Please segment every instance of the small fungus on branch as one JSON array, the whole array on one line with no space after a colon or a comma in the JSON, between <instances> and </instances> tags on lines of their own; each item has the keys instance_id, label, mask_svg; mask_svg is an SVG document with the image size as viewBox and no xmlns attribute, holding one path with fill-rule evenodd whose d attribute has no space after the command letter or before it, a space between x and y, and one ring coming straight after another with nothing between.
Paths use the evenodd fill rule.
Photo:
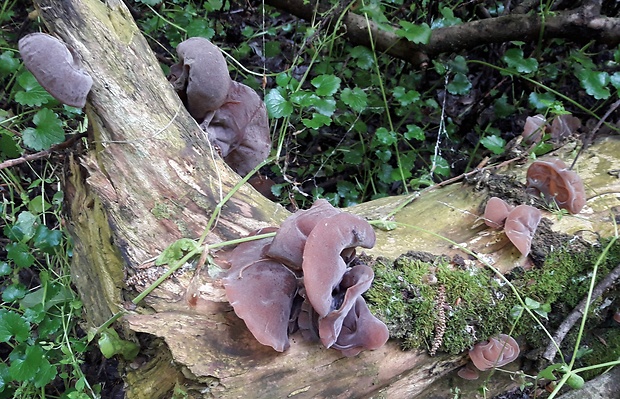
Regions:
<instances>
[{"instance_id":1,"label":"small fungus on branch","mask_svg":"<svg viewBox=\"0 0 620 399\"><path fill-rule=\"evenodd\" d=\"M484 215L484 221L487 226L496 229L501 229L504 225L506 219L513 207L501 199L497 197L491 197L488 201L485 208Z\"/></svg>"},{"instance_id":2,"label":"small fungus on branch","mask_svg":"<svg viewBox=\"0 0 620 399\"><path fill-rule=\"evenodd\" d=\"M375 275L371 268L356 261L354 247L359 246L370 248L374 245L375 237L374 231L368 222L357 216L341 212L323 200L318 200L309 210L298 212L284 221L274 238L262 239L241 244L234 249L229 257L230 269L224 279L226 294L237 315L244 320L248 328L260 343L271 346L280 353L289 347L288 333L299 329L306 339L319 340L326 346L339 350L346 356L354 356L365 349L372 350L384 345L389 336L386 325L371 314L362 295L370 286Z\"/></svg>"},{"instance_id":3,"label":"small fungus on branch","mask_svg":"<svg viewBox=\"0 0 620 399\"><path fill-rule=\"evenodd\" d=\"M532 163L528 169L526 177L527 181L527 192L533 195L538 196L542 195L547 202L554 203L560 208L568 210L571 214L578 214L582 209L586 202L585 189L582 181L577 173L567 168L563 161L559 159L555 159L548 161L538 160Z\"/></svg>"},{"instance_id":4,"label":"small fungus on branch","mask_svg":"<svg viewBox=\"0 0 620 399\"><path fill-rule=\"evenodd\" d=\"M71 106L81 108L85 106L87 96L92 86L93 81L90 75L80 67L77 55L63 42L49 34L41 33L31 33L20 39L18 43L19 51L26 67L45 90L61 103Z\"/></svg>"}]
</instances>

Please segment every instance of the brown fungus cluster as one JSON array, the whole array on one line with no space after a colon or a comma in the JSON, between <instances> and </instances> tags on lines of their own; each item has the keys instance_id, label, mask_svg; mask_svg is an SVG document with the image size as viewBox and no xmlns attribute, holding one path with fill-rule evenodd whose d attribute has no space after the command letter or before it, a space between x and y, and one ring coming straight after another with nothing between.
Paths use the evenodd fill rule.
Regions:
<instances>
[{"instance_id":1,"label":"brown fungus cluster","mask_svg":"<svg viewBox=\"0 0 620 399\"><path fill-rule=\"evenodd\" d=\"M491 197L487 203L484 214L484 220L488 227L499 229L503 228L506 235L519 251L525 256L529 254L533 237L542 217L541 211L534 207L527 205L521 205L513 207L498 197Z\"/></svg>"},{"instance_id":2,"label":"brown fungus cluster","mask_svg":"<svg viewBox=\"0 0 620 399\"><path fill-rule=\"evenodd\" d=\"M266 107L256 92L246 85L233 81L230 77L225 59L220 49L205 38L194 37L181 42L177 47L179 62L171 66L168 78L193 117L200 125L201 129L205 131L210 142L218 151L228 165L240 175L245 176L270 154L271 144Z\"/></svg>"},{"instance_id":3,"label":"brown fungus cluster","mask_svg":"<svg viewBox=\"0 0 620 399\"><path fill-rule=\"evenodd\" d=\"M500 334L497 336L488 339L490 340L477 343L469 352L470 359L472 364L468 364L458 372L459 377L469 380L474 380L479 377L478 370L482 371L486 371L496 367L501 367L516 360L520 353L520 349L518 344L515 339L508 335L504 334Z\"/></svg>"},{"instance_id":4,"label":"brown fungus cluster","mask_svg":"<svg viewBox=\"0 0 620 399\"><path fill-rule=\"evenodd\" d=\"M553 159L548 161L538 160L532 163L528 169L526 177L527 181L527 192L538 197L542 195L547 202L556 204L559 208L568 210L571 214L578 214L582 209L586 202L586 198L584 185L581 179L577 173L568 169L563 161L559 159Z\"/></svg>"},{"instance_id":5,"label":"brown fungus cluster","mask_svg":"<svg viewBox=\"0 0 620 399\"><path fill-rule=\"evenodd\" d=\"M382 346L388 340L388 330L384 323L371 314L362 295L371 285L374 275L372 268L359 262L355 255L355 247L371 248L375 242L375 234L368 222L357 216L339 211L324 200L317 200L310 209L296 213L284 221L274 237L247 242L239 245L233 250L228 260L231 266L223 281L227 296L234 310L259 342L281 352L289 347L289 334L300 329L304 338L320 340L326 347L339 350L346 356L354 356L363 350L371 350Z\"/></svg>"}]
</instances>

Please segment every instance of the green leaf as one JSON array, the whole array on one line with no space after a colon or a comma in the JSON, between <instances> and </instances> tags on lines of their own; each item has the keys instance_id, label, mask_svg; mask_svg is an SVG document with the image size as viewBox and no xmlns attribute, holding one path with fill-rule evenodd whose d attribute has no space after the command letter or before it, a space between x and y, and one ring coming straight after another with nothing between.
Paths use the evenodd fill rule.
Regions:
<instances>
[{"instance_id":1,"label":"green leaf","mask_svg":"<svg viewBox=\"0 0 620 399\"><path fill-rule=\"evenodd\" d=\"M331 96L340 88L341 79L333 75L320 75L312 79L311 83L316 89L316 94L320 96Z\"/></svg>"},{"instance_id":2,"label":"green leaf","mask_svg":"<svg viewBox=\"0 0 620 399\"><path fill-rule=\"evenodd\" d=\"M319 129L320 127L327 126L331 125L331 118L327 116L323 115L319 113L312 113L312 119L304 118L303 117L302 122L306 127L314 129Z\"/></svg>"},{"instance_id":3,"label":"green leaf","mask_svg":"<svg viewBox=\"0 0 620 399\"><path fill-rule=\"evenodd\" d=\"M38 127L34 128L27 128L22 132L23 136L23 141L26 146L38 151L48 149L55 144L61 143L64 139L64 131L62 127L62 123L56 114L49 109L45 108L38 111L33 118L33 123Z\"/></svg>"},{"instance_id":4,"label":"green leaf","mask_svg":"<svg viewBox=\"0 0 620 399\"><path fill-rule=\"evenodd\" d=\"M121 339L116 331L110 328L107 328L101 332L98 342L99 347L102 353L106 358L110 358L115 355L120 355L127 360L131 360L136 357L139 351L139 346L132 342Z\"/></svg>"},{"instance_id":5,"label":"green leaf","mask_svg":"<svg viewBox=\"0 0 620 399\"><path fill-rule=\"evenodd\" d=\"M386 149L382 150L377 150L376 149L375 154L379 160L380 160L384 163L388 162L391 158L392 153L391 152L389 149Z\"/></svg>"},{"instance_id":6,"label":"green leaf","mask_svg":"<svg viewBox=\"0 0 620 399\"><path fill-rule=\"evenodd\" d=\"M281 93L278 89L271 89L265 97L265 102L270 118L279 118L286 117L291 115L293 111L293 106L291 102L285 99Z\"/></svg>"},{"instance_id":7,"label":"green leaf","mask_svg":"<svg viewBox=\"0 0 620 399\"><path fill-rule=\"evenodd\" d=\"M344 148L340 150L343 152L343 161L348 164L353 165L361 165L364 158L364 154L363 147L359 145L349 148Z\"/></svg>"},{"instance_id":8,"label":"green leaf","mask_svg":"<svg viewBox=\"0 0 620 399\"><path fill-rule=\"evenodd\" d=\"M375 135L373 141L376 147L377 142L379 145L388 146L394 145L397 141L397 134L393 131L389 131L386 127L382 127L376 130Z\"/></svg>"},{"instance_id":9,"label":"green leaf","mask_svg":"<svg viewBox=\"0 0 620 399\"><path fill-rule=\"evenodd\" d=\"M342 90L340 98L345 104L358 113L363 111L367 105L367 95L360 87L355 87L354 89L346 88Z\"/></svg>"},{"instance_id":10,"label":"green leaf","mask_svg":"<svg viewBox=\"0 0 620 399\"><path fill-rule=\"evenodd\" d=\"M499 118L504 118L512 114L516 111L516 107L513 105L508 103L506 94L504 94L494 102L495 116Z\"/></svg>"},{"instance_id":11,"label":"green leaf","mask_svg":"<svg viewBox=\"0 0 620 399\"><path fill-rule=\"evenodd\" d=\"M22 150L12 133L0 127L0 159L10 159L19 157L22 153Z\"/></svg>"},{"instance_id":12,"label":"green leaf","mask_svg":"<svg viewBox=\"0 0 620 399\"><path fill-rule=\"evenodd\" d=\"M447 7L443 7L440 11L443 17L439 19L434 20L431 27L434 29L451 26L460 24L463 21L459 18L454 16L453 10Z\"/></svg>"},{"instance_id":13,"label":"green leaf","mask_svg":"<svg viewBox=\"0 0 620 399\"><path fill-rule=\"evenodd\" d=\"M374 59L373 54L371 50L364 46L355 46L350 52L350 56L356 60L355 65L359 68L365 70L370 70L374 65Z\"/></svg>"},{"instance_id":14,"label":"green leaf","mask_svg":"<svg viewBox=\"0 0 620 399\"><path fill-rule=\"evenodd\" d=\"M395 31L396 35L405 38L410 41L417 44L428 44L430 40L432 31L429 25L425 23L421 24L414 24L404 20L398 21L402 28Z\"/></svg>"},{"instance_id":15,"label":"green leaf","mask_svg":"<svg viewBox=\"0 0 620 399\"><path fill-rule=\"evenodd\" d=\"M160 254L156 260L155 265L173 264L175 262L180 260L185 254L198 248L196 241L188 238L181 238L171 244Z\"/></svg>"},{"instance_id":16,"label":"green leaf","mask_svg":"<svg viewBox=\"0 0 620 399\"><path fill-rule=\"evenodd\" d=\"M420 93L415 90L407 90L401 86L397 86L393 91L393 95L396 100L398 100L401 106L405 107L419 100L420 98Z\"/></svg>"},{"instance_id":17,"label":"green leaf","mask_svg":"<svg viewBox=\"0 0 620 399\"><path fill-rule=\"evenodd\" d=\"M54 101L54 99L36 80L30 72L24 72L17 77L17 82L24 90L17 91L15 95L15 101L21 105L30 106L40 106L49 102Z\"/></svg>"},{"instance_id":18,"label":"green leaf","mask_svg":"<svg viewBox=\"0 0 620 399\"><path fill-rule=\"evenodd\" d=\"M585 382L583 378L577 374L571 373L567 379L566 382L571 388L576 389L581 389L583 386Z\"/></svg>"},{"instance_id":19,"label":"green leaf","mask_svg":"<svg viewBox=\"0 0 620 399\"><path fill-rule=\"evenodd\" d=\"M553 364L547 367L543 370L539 372L538 377L553 381L557 380L557 378L554 374L553 372L563 367L563 364L559 363L557 364Z\"/></svg>"},{"instance_id":20,"label":"green leaf","mask_svg":"<svg viewBox=\"0 0 620 399\"><path fill-rule=\"evenodd\" d=\"M34 263L35 259L31 252L29 248L25 243L20 242L18 243L9 243L6 247L7 254L7 258L13 261L15 265L21 268L26 268L32 266Z\"/></svg>"},{"instance_id":21,"label":"green leaf","mask_svg":"<svg viewBox=\"0 0 620 399\"><path fill-rule=\"evenodd\" d=\"M6 76L15 72L19 67L20 63L19 59L14 57L15 52L6 50L0 56L0 76Z\"/></svg>"},{"instance_id":22,"label":"green leaf","mask_svg":"<svg viewBox=\"0 0 620 399\"><path fill-rule=\"evenodd\" d=\"M517 70L518 72L528 74L537 71L538 67L538 63L536 59L532 58L524 58L523 50L519 48L512 48L507 50L502 58L507 64L508 66Z\"/></svg>"},{"instance_id":23,"label":"green leaf","mask_svg":"<svg viewBox=\"0 0 620 399\"><path fill-rule=\"evenodd\" d=\"M39 377L41 382L48 378L50 373L49 368L50 364L45 357L45 351L38 345L29 345L26 349L23 357L13 359L9 368L9 375L18 381L35 381ZM41 371L43 376L37 376Z\"/></svg>"},{"instance_id":24,"label":"green leaf","mask_svg":"<svg viewBox=\"0 0 620 399\"><path fill-rule=\"evenodd\" d=\"M39 195L35 197L28 203L28 210L33 213L37 214L41 214L50 209L51 208L51 204L50 204L46 201L42 195Z\"/></svg>"},{"instance_id":25,"label":"green leaf","mask_svg":"<svg viewBox=\"0 0 620 399\"><path fill-rule=\"evenodd\" d=\"M327 117L331 117L334 113L336 108L336 100L330 97L328 98L319 98L317 97L313 105L316 111L323 115Z\"/></svg>"},{"instance_id":26,"label":"green leaf","mask_svg":"<svg viewBox=\"0 0 620 399\"><path fill-rule=\"evenodd\" d=\"M26 293L26 288L22 284L16 283L6 287L2 293L2 300L9 303L14 302L24 297Z\"/></svg>"},{"instance_id":27,"label":"green leaf","mask_svg":"<svg viewBox=\"0 0 620 399\"><path fill-rule=\"evenodd\" d=\"M34 383L35 387L40 388L44 387L49 384L53 380L54 380L57 374L57 369L44 357L39 364L39 368L36 375L32 380Z\"/></svg>"},{"instance_id":28,"label":"green leaf","mask_svg":"<svg viewBox=\"0 0 620 399\"><path fill-rule=\"evenodd\" d=\"M58 249L62 240L62 232L58 230L51 230L44 225L39 225L36 231L34 238L34 246L44 252L49 254L53 254L55 249Z\"/></svg>"},{"instance_id":29,"label":"green leaf","mask_svg":"<svg viewBox=\"0 0 620 399\"><path fill-rule=\"evenodd\" d=\"M425 134L423 130L423 129L416 125L406 125L407 130L404 134L404 137L408 140L414 139L416 140L423 141L425 138Z\"/></svg>"},{"instance_id":30,"label":"green leaf","mask_svg":"<svg viewBox=\"0 0 620 399\"><path fill-rule=\"evenodd\" d=\"M433 163L434 167L433 173L434 173L440 176L446 177L450 175L450 169L448 161L442 157L438 155L434 155L430 158Z\"/></svg>"},{"instance_id":31,"label":"green leaf","mask_svg":"<svg viewBox=\"0 0 620 399\"><path fill-rule=\"evenodd\" d=\"M11 274L12 273L12 269L10 265L6 262L0 262L0 276L6 276Z\"/></svg>"},{"instance_id":32,"label":"green leaf","mask_svg":"<svg viewBox=\"0 0 620 399\"><path fill-rule=\"evenodd\" d=\"M206 19L199 18L195 18L190 21L185 27L188 37L201 37L205 38L210 39L215 35L215 31L209 25Z\"/></svg>"},{"instance_id":33,"label":"green leaf","mask_svg":"<svg viewBox=\"0 0 620 399\"><path fill-rule=\"evenodd\" d=\"M456 95L463 95L468 93L472 87L471 83L465 74L461 73L456 73L454 77L451 82L447 85L447 89L451 94Z\"/></svg>"},{"instance_id":34,"label":"green leaf","mask_svg":"<svg viewBox=\"0 0 620 399\"><path fill-rule=\"evenodd\" d=\"M531 92L528 98L531 105L535 107L537 111L544 111L548 109L551 105L555 103L555 98L553 94L547 92L543 93L539 93Z\"/></svg>"},{"instance_id":35,"label":"green leaf","mask_svg":"<svg viewBox=\"0 0 620 399\"><path fill-rule=\"evenodd\" d=\"M0 342L8 342L13 338L18 342L25 342L30 336L30 326L20 315L12 311L0 312Z\"/></svg>"},{"instance_id":36,"label":"green leaf","mask_svg":"<svg viewBox=\"0 0 620 399\"><path fill-rule=\"evenodd\" d=\"M163 0L136 0L139 2L148 5L152 6L156 6L163 2Z\"/></svg>"},{"instance_id":37,"label":"green leaf","mask_svg":"<svg viewBox=\"0 0 620 399\"><path fill-rule=\"evenodd\" d=\"M38 224L38 219L33 213L26 211L22 211L18 216L16 223L11 227L9 236L11 240L15 241L19 241L26 242L32 238L36 232L36 228Z\"/></svg>"},{"instance_id":38,"label":"green leaf","mask_svg":"<svg viewBox=\"0 0 620 399\"><path fill-rule=\"evenodd\" d=\"M611 84L615 87L617 91L620 91L620 72L615 72L612 76L611 74L610 80Z\"/></svg>"},{"instance_id":39,"label":"green leaf","mask_svg":"<svg viewBox=\"0 0 620 399\"><path fill-rule=\"evenodd\" d=\"M499 155L503 153L505 148L506 142L503 138L497 135L493 135L491 136L487 136L481 139L480 142L483 146L492 152L496 155Z\"/></svg>"},{"instance_id":40,"label":"green leaf","mask_svg":"<svg viewBox=\"0 0 620 399\"><path fill-rule=\"evenodd\" d=\"M584 68L582 68L577 71L576 75L580 81L581 84L588 94L599 100L609 98L611 94L607 86L610 82L610 75L606 72L599 72Z\"/></svg>"}]
</instances>

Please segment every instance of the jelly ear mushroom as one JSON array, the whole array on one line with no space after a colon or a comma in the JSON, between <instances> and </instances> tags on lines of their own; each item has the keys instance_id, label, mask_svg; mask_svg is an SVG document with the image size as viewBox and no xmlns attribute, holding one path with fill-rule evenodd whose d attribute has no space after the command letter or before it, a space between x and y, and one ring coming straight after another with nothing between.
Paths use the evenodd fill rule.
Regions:
<instances>
[{"instance_id":1,"label":"jelly ear mushroom","mask_svg":"<svg viewBox=\"0 0 620 399\"><path fill-rule=\"evenodd\" d=\"M304 249L302 266L307 298L320 317L325 317L333 308L332 293L339 285L346 271L346 264L341 255L344 249L360 246L367 248L374 246L376 238L374 231L370 224L361 217L346 213L341 213L321 220L312 230L308 236Z\"/></svg>"},{"instance_id":2,"label":"jelly ear mushroom","mask_svg":"<svg viewBox=\"0 0 620 399\"><path fill-rule=\"evenodd\" d=\"M496 367L500 367L512 362L520 355L520 349L518 343L511 336L504 334L500 334L496 337L491 338L487 341L478 343L469 351L469 355L475 367L482 371L485 371Z\"/></svg>"},{"instance_id":3,"label":"jelly ear mushroom","mask_svg":"<svg viewBox=\"0 0 620 399\"><path fill-rule=\"evenodd\" d=\"M225 102L232 83L226 61L220 49L205 38L194 37L181 42L177 47L177 53L179 57L179 62L171 67L170 81L182 98L186 98L188 111L196 121L202 122L209 112L220 108Z\"/></svg>"},{"instance_id":4,"label":"jelly ear mushroom","mask_svg":"<svg viewBox=\"0 0 620 399\"><path fill-rule=\"evenodd\" d=\"M512 210L506 219L504 229L506 235L519 251L525 256L529 254L531 247L531 243L542 216L540 210L528 205L519 205Z\"/></svg>"},{"instance_id":5,"label":"jelly ear mushroom","mask_svg":"<svg viewBox=\"0 0 620 399\"><path fill-rule=\"evenodd\" d=\"M268 157L271 149L271 140L265 104L253 89L243 84L233 81L223 105L215 111L211 118L206 118L200 126L202 130L206 132L209 139L217 148L227 164L241 176L247 175L251 170ZM188 98L188 104L192 104Z\"/></svg>"},{"instance_id":6,"label":"jelly ear mushroom","mask_svg":"<svg viewBox=\"0 0 620 399\"><path fill-rule=\"evenodd\" d=\"M503 200L497 197L491 197L488 201L485 208L484 215L484 221L487 226L496 229L501 229L504 225L506 219L513 207L507 203Z\"/></svg>"},{"instance_id":7,"label":"jelly ear mushroom","mask_svg":"<svg viewBox=\"0 0 620 399\"><path fill-rule=\"evenodd\" d=\"M585 190L583 182L577 173L567 169L563 161L556 159L548 161L538 160L532 163L528 169L526 177L527 181L527 192L536 196L540 196L542 194L547 202L555 202L559 208L565 209L574 214L578 214L582 209L586 202Z\"/></svg>"},{"instance_id":8,"label":"jelly ear mushroom","mask_svg":"<svg viewBox=\"0 0 620 399\"><path fill-rule=\"evenodd\" d=\"M279 262L263 257L264 248L270 244L271 238L240 243L233 251L230 258L231 266L227 275L223 280L226 295L235 312L239 318L243 319L247 327L253 335L261 344L273 347L276 351L283 352L289 347L288 330L291 313L298 286L295 274Z\"/></svg>"},{"instance_id":9,"label":"jelly ear mushroom","mask_svg":"<svg viewBox=\"0 0 620 399\"><path fill-rule=\"evenodd\" d=\"M80 67L78 58L65 43L50 35L43 33L33 33L25 36L19 40L18 45L19 51L26 67L34 76L41 86L55 98L62 103L71 106L81 108L85 106L87 96L93 84L91 76Z\"/></svg>"},{"instance_id":10,"label":"jelly ear mushroom","mask_svg":"<svg viewBox=\"0 0 620 399\"><path fill-rule=\"evenodd\" d=\"M317 199L310 209L304 210L300 210L287 218L280 226L279 234L277 234L267 252L268 256L281 262L294 269L299 270L302 268L303 256L304 247L309 234L321 220L335 215L341 213L341 211L332 206L329 202L323 199Z\"/></svg>"}]
</instances>

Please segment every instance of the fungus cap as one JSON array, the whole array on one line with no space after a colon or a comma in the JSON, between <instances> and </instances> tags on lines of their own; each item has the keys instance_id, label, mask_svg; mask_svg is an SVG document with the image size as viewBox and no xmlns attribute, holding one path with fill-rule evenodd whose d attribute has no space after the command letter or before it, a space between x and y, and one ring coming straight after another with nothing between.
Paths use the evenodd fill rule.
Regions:
<instances>
[{"instance_id":1,"label":"fungus cap","mask_svg":"<svg viewBox=\"0 0 620 399\"><path fill-rule=\"evenodd\" d=\"M533 237L542 217L540 210L528 205L519 205L510 212L506 219L504 229L506 235L519 251L525 256L529 254Z\"/></svg>"},{"instance_id":2,"label":"fungus cap","mask_svg":"<svg viewBox=\"0 0 620 399\"><path fill-rule=\"evenodd\" d=\"M507 203L503 200L497 197L491 197L488 201L485 207L484 216L484 221L486 225L490 227L495 229L499 229L503 227L506 219L513 207Z\"/></svg>"},{"instance_id":3,"label":"fungus cap","mask_svg":"<svg viewBox=\"0 0 620 399\"><path fill-rule=\"evenodd\" d=\"M31 72L42 87L61 103L74 107L83 108L93 83L91 76L80 67L78 58L65 43L50 35L43 33L31 33L20 39L18 43L19 52L27 69Z\"/></svg>"},{"instance_id":4,"label":"fungus cap","mask_svg":"<svg viewBox=\"0 0 620 399\"><path fill-rule=\"evenodd\" d=\"M559 159L553 159L548 161L542 160L538 160L532 163L528 169L526 177L527 181L527 192L536 196L543 195L546 201L551 202L555 202L559 208L565 209L574 214L578 214L586 203L585 189L582 180L576 172L567 169L563 161Z\"/></svg>"},{"instance_id":5,"label":"fungus cap","mask_svg":"<svg viewBox=\"0 0 620 399\"><path fill-rule=\"evenodd\" d=\"M496 337L492 337L487 341L478 343L469 351L469 355L474 365L481 371L485 371L495 367L500 367L512 362L519 356L520 352L519 346L514 338L505 334L500 334Z\"/></svg>"}]
</instances>

